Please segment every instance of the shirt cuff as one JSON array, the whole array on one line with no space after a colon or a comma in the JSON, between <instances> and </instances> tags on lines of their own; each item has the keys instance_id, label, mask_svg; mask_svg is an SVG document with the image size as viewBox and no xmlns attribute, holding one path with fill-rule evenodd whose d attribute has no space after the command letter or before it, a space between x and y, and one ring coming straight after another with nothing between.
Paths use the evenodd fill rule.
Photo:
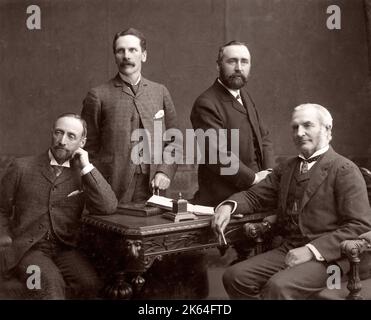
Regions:
<instances>
[{"instance_id":1,"label":"shirt cuff","mask_svg":"<svg viewBox=\"0 0 371 320\"><path fill-rule=\"evenodd\" d=\"M226 200L222 202L218 205L217 206L216 208L215 206L214 212L216 212L219 207L226 204L231 204L233 207L231 212L231 216L233 214L237 207L237 202L232 200Z\"/></svg>"},{"instance_id":2,"label":"shirt cuff","mask_svg":"<svg viewBox=\"0 0 371 320\"><path fill-rule=\"evenodd\" d=\"M81 170L80 175L83 176L87 174L94 169L94 168L93 164L90 163L87 165Z\"/></svg>"},{"instance_id":3,"label":"shirt cuff","mask_svg":"<svg viewBox=\"0 0 371 320\"><path fill-rule=\"evenodd\" d=\"M324 257L323 257L317 249L311 244L306 244L306 247L308 247L315 257L317 261L325 261Z\"/></svg>"},{"instance_id":4,"label":"shirt cuff","mask_svg":"<svg viewBox=\"0 0 371 320\"><path fill-rule=\"evenodd\" d=\"M253 185L255 185L257 183L258 179L258 176L259 175L255 174L255 178L252 184Z\"/></svg>"}]
</instances>

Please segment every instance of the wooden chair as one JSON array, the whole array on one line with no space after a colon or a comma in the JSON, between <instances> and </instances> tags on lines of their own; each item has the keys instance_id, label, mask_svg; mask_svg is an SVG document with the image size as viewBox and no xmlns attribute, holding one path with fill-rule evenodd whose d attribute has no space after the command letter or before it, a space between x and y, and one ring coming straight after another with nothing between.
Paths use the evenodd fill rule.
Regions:
<instances>
[{"instance_id":1,"label":"wooden chair","mask_svg":"<svg viewBox=\"0 0 371 320\"><path fill-rule=\"evenodd\" d=\"M28 296L28 291L22 283L18 279L14 278L5 278L1 273L1 265L0 268L0 300L9 299L28 299L29 295ZM0 235L0 260L1 258L1 251L8 247L11 243L7 237Z\"/></svg>"},{"instance_id":2,"label":"wooden chair","mask_svg":"<svg viewBox=\"0 0 371 320\"><path fill-rule=\"evenodd\" d=\"M341 289L332 289L326 288L314 297L314 299L328 299L332 300L345 299L352 300L371 299L371 268L360 273L359 266L362 256L364 257L368 254L371 254L371 231L361 235L358 239L342 241L341 246L341 253L349 260L350 266L350 272L342 278ZM255 254L261 253L272 247L272 242L274 238L273 232L276 216L270 216L258 223L245 223L244 230L247 237L255 242ZM371 202L371 172L364 168L360 168L362 174L365 180L367 188L370 204Z\"/></svg>"}]
</instances>

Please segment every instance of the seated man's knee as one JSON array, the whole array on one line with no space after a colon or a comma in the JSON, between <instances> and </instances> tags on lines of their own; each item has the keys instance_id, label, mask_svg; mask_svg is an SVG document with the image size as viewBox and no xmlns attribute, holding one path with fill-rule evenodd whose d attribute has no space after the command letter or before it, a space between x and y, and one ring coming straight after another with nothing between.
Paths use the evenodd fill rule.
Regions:
<instances>
[{"instance_id":1,"label":"seated man's knee","mask_svg":"<svg viewBox=\"0 0 371 320\"><path fill-rule=\"evenodd\" d=\"M228 268L224 271L223 278L222 277L224 287L228 290L228 288L234 284L235 281L236 283L236 279L238 276L238 274L233 266Z\"/></svg>"},{"instance_id":2,"label":"seated man's knee","mask_svg":"<svg viewBox=\"0 0 371 320\"><path fill-rule=\"evenodd\" d=\"M287 278L280 277L279 274L277 274L270 278L266 284L262 289L261 293L261 297L264 299L288 299L290 288L290 283Z\"/></svg>"},{"instance_id":3,"label":"seated man's knee","mask_svg":"<svg viewBox=\"0 0 371 320\"><path fill-rule=\"evenodd\" d=\"M249 276L249 272L242 269L237 265L233 265L227 269L223 275L223 283L226 291L231 298L236 298L255 299L259 293L259 286L253 278Z\"/></svg>"}]
</instances>

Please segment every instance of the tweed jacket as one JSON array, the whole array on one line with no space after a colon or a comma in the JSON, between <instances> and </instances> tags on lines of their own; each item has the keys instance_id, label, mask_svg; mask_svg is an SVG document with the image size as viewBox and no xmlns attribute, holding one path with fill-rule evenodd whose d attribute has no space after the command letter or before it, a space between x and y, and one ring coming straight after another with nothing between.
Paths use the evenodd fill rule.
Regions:
<instances>
[{"instance_id":1,"label":"tweed jacket","mask_svg":"<svg viewBox=\"0 0 371 320\"><path fill-rule=\"evenodd\" d=\"M148 140L150 144L151 155L150 168L150 182L156 172L164 172L171 180L177 168L176 164L155 163L154 158L154 121L161 121L163 130L177 128L176 112L170 95L165 86L148 80L142 77L136 95L126 86L118 74L117 76L106 83L90 90L83 102L82 117L87 121L88 134L85 148L92 157L93 162L111 185L120 202L124 198L135 172L136 167L131 158L131 152L137 143L131 141L133 116L129 108L135 108L138 113L144 129L149 133ZM157 136L157 143L161 143L161 151L164 151L165 143L159 142L163 138ZM163 112L163 117L154 120L159 113Z\"/></svg>"},{"instance_id":2,"label":"tweed jacket","mask_svg":"<svg viewBox=\"0 0 371 320\"><path fill-rule=\"evenodd\" d=\"M216 80L214 84L197 98L194 104L191 114L191 121L194 129L201 129L205 130L212 129L227 129L229 135L232 129L239 129L239 142L238 169L237 173L232 175L221 175L220 170L224 166L219 159L217 164L210 164L206 159L205 164L200 164L198 170L198 176L199 190L195 201L201 204L214 206L234 193L245 190L251 186L255 178L255 171L249 168L248 164L255 155L255 148L250 131L255 136L258 144L257 149L258 157L257 162L261 170L273 167L274 163L273 150L272 143L270 139L269 132L261 119L255 106L245 87L240 89L240 94L245 106L243 106L233 97L229 91ZM205 154L209 155L209 148L213 148L220 152L220 147L215 147L211 144L206 144L205 150ZM228 146L229 156L232 152Z\"/></svg>"},{"instance_id":3,"label":"tweed jacket","mask_svg":"<svg viewBox=\"0 0 371 320\"><path fill-rule=\"evenodd\" d=\"M16 159L7 170L2 180L0 195L0 235L9 235L14 242L0 254L0 261L3 271L9 270L16 266L25 253L44 236L51 226L57 238L66 245L75 247L79 238L80 220L85 204L88 211L97 214L110 214L115 212L117 205L117 200L113 191L96 168L81 177L79 169L72 166L63 170L62 174L56 177L50 165L50 161L47 153L41 155Z\"/></svg>"},{"instance_id":4,"label":"tweed jacket","mask_svg":"<svg viewBox=\"0 0 371 320\"><path fill-rule=\"evenodd\" d=\"M299 226L302 234L308 237L311 244L317 249L327 262L337 261L341 260L340 244L343 240L354 239L361 234L371 230L371 213L365 181L358 167L348 159L338 154L331 147L313 166L310 180L304 192L299 209ZM234 195L228 199L238 202L236 213L247 214L268 207L277 208L278 224L287 213L287 200L290 182L299 158L295 157L278 166L267 178L248 190Z\"/></svg>"}]
</instances>

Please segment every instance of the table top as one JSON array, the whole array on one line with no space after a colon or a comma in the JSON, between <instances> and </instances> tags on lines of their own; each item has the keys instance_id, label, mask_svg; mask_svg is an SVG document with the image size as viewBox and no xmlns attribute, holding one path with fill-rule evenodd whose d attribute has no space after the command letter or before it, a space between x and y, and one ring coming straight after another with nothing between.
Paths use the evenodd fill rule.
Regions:
<instances>
[{"instance_id":1,"label":"table top","mask_svg":"<svg viewBox=\"0 0 371 320\"><path fill-rule=\"evenodd\" d=\"M212 217L208 216L198 216L196 220L190 220L178 222L174 222L160 215L147 217L133 216L117 213L112 215L92 215L90 214L82 216L83 224L97 227L104 230L110 231L124 235L149 235L181 231L185 231L195 229L205 228L210 226ZM260 220L272 213L265 212L263 213L256 213L247 215L239 219L231 219L229 226L238 225L251 221L255 221Z\"/></svg>"}]
</instances>

